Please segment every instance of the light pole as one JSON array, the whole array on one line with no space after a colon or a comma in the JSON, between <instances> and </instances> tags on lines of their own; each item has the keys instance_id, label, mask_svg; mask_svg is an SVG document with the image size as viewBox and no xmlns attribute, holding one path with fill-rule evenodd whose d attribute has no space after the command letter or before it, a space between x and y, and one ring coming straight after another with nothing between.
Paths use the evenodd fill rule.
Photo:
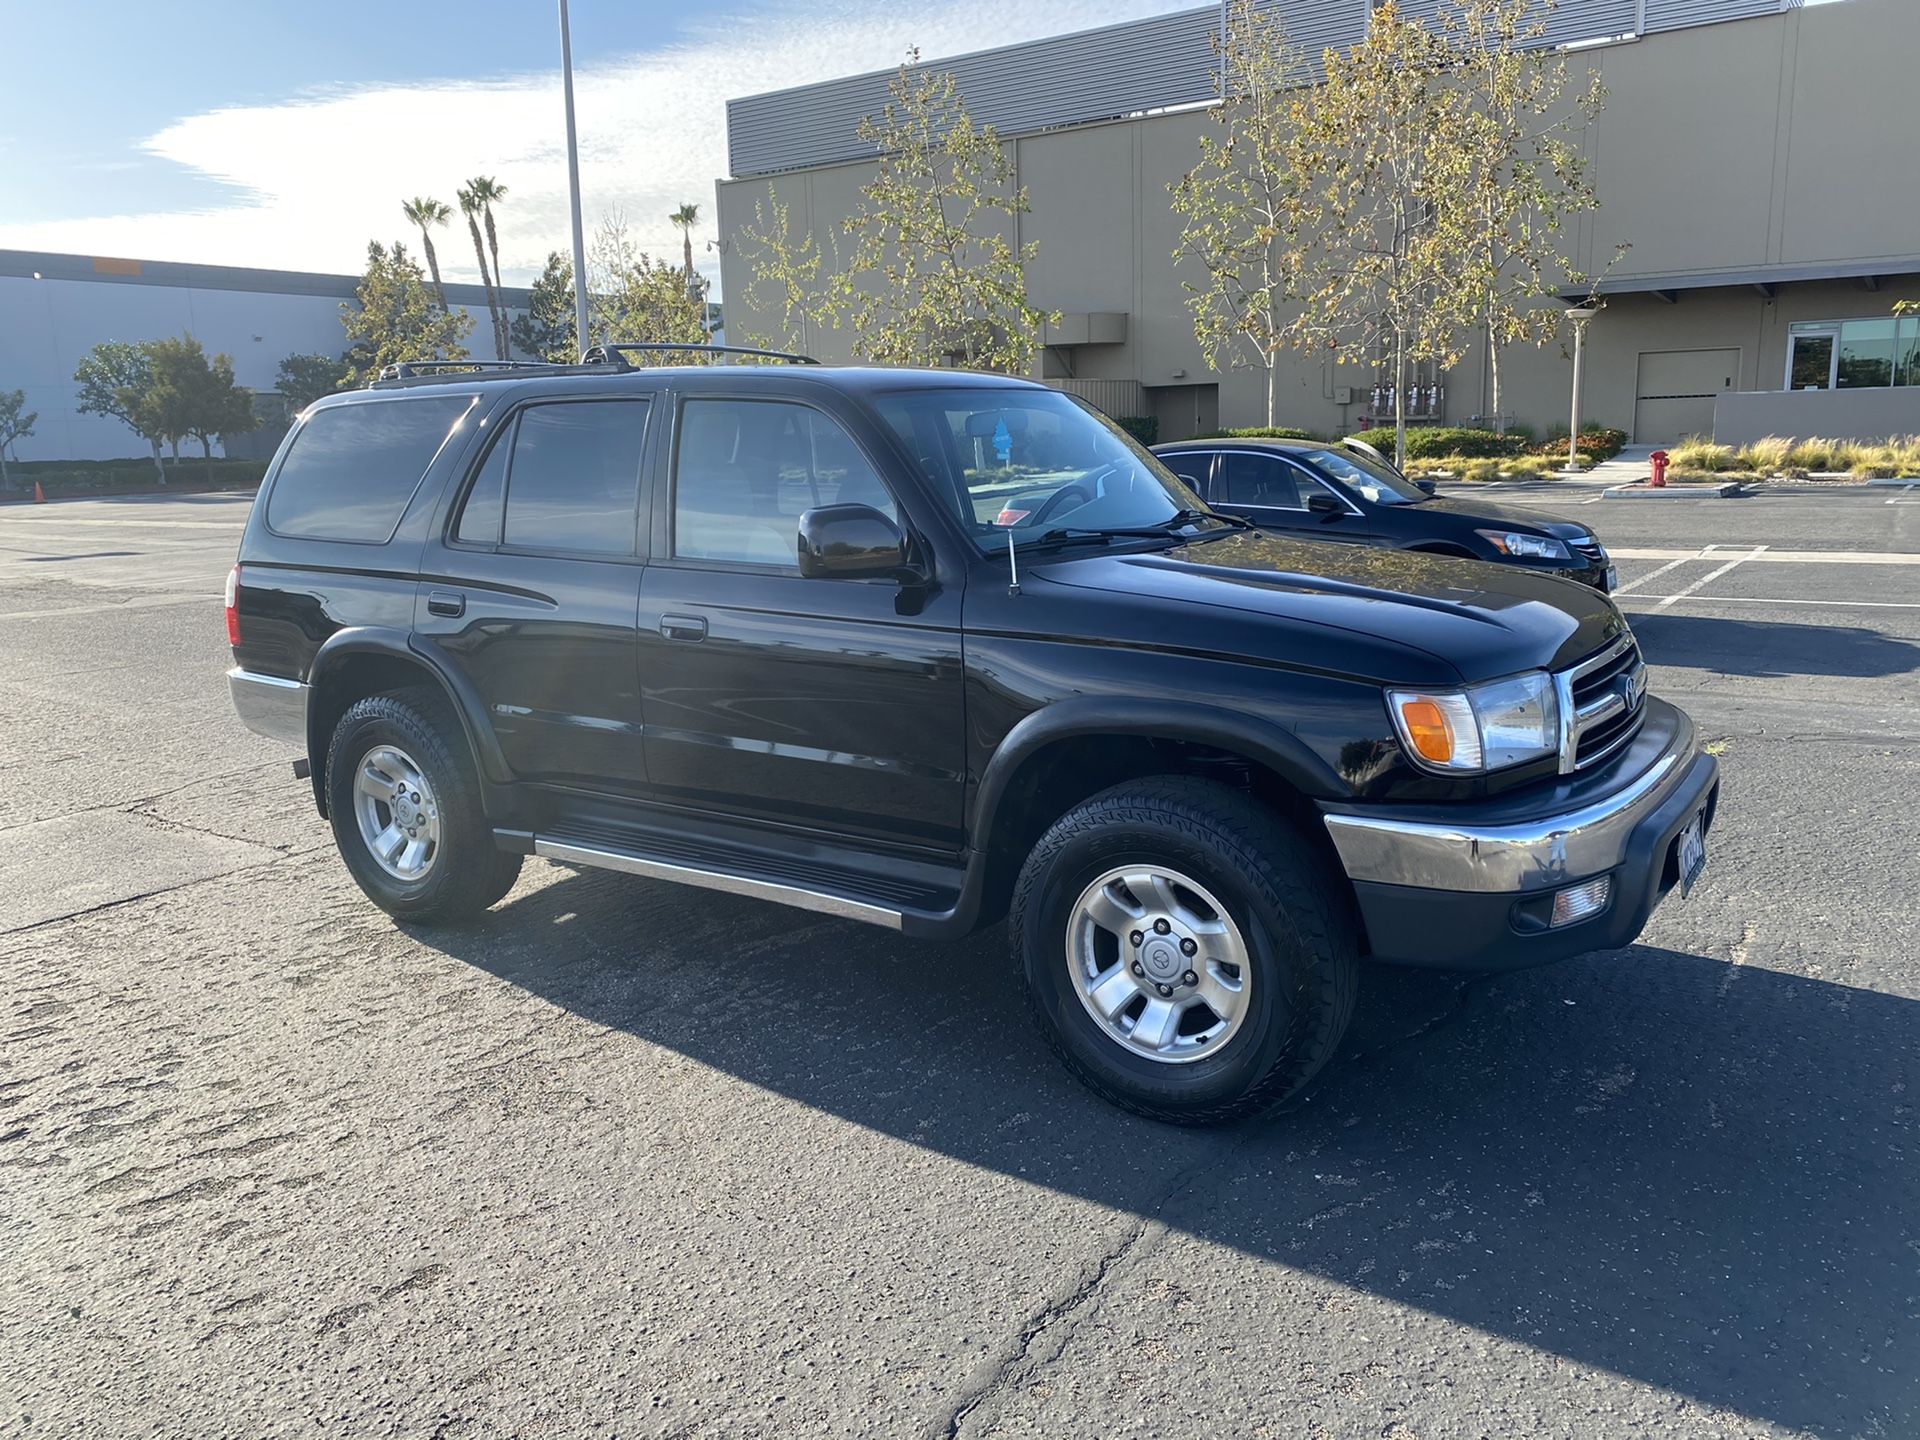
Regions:
<instances>
[{"instance_id":1,"label":"light pole","mask_svg":"<svg viewBox=\"0 0 1920 1440\"><path fill-rule=\"evenodd\" d=\"M1572 385L1568 469L1577 471L1579 458L1578 440L1581 423L1584 333L1587 324L1598 312L1598 304L1586 304L1570 308L1566 313L1574 325L1574 341L1572 371Z\"/></svg>"},{"instance_id":2,"label":"light pole","mask_svg":"<svg viewBox=\"0 0 1920 1440\"><path fill-rule=\"evenodd\" d=\"M569 180L577 347L583 356L589 343L588 324L588 301L585 265L580 185L567 0L558 0Z\"/></svg>"}]
</instances>

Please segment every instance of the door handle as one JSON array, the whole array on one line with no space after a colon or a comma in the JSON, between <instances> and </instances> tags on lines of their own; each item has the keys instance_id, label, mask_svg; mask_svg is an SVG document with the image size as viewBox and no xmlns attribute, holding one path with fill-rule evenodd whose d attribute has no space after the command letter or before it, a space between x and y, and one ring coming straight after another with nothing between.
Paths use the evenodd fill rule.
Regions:
<instances>
[{"instance_id":1,"label":"door handle","mask_svg":"<svg viewBox=\"0 0 1920 1440\"><path fill-rule=\"evenodd\" d=\"M427 600L428 613L435 616L460 617L465 613L465 597L461 593L442 591L430 591Z\"/></svg>"},{"instance_id":2,"label":"door handle","mask_svg":"<svg viewBox=\"0 0 1920 1440\"><path fill-rule=\"evenodd\" d=\"M660 632L666 639L693 642L704 640L708 632L707 622L704 617L677 615L663 615L659 625Z\"/></svg>"}]
</instances>

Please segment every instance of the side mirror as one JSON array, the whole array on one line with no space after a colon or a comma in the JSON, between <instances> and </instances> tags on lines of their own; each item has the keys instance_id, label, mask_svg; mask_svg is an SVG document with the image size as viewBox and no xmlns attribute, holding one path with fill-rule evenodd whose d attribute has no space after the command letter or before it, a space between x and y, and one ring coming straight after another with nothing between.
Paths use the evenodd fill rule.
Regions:
<instances>
[{"instance_id":1,"label":"side mirror","mask_svg":"<svg viewBox=\"0 0 1920 1440\"><path fill-rule=\"evenodd\" d=\"M905 567L905 540L899 527L879 511L865 504L841 504L811 508L801 515L798 525L797 562L802 577L851 579L895 576Z\"/></svg>"},{"instance_id":2,"label":"side mirror","mask_svg":"<svg viewBox=\"0 0 1920 1440\"><path fill-rule=\"evenodd\" d=\"M1429 479L1415 479L1413 482L1417 488L1429 495L1437 493L1437 483Z\"/></svg>"},{"instance_id":3,"label":"side mirror","mask_svg":"<svg viewBox=\"0 0 1920 1440\"><path fill-rule=\"evenodd\" d=\"M1323 492L1314 492L1307 497L1306 508L1308 512L1326 518L1336 517L1346 513L1346 507L1333 495Z\"/></svg>"}]
</instances>

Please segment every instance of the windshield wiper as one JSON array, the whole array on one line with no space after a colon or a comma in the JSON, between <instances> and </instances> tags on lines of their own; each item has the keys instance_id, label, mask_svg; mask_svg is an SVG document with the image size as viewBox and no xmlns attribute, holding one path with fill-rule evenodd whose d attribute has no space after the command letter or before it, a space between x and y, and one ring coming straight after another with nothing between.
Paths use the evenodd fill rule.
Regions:
<instances>
[{"instance_id":1,"label":"windshield wiper","mask_svg":"<svg viewBox=\"0 0 1920 1440\"><path fill-rule=\"evenodd\" d=\"M1259 528L1243 518L1205 511L1184 509L1150 526L1066 527L1051 529L1043 533L1032 545L1051 545L1074 542L1093 542L1104 543L1117 538L1166 538L1178 527L1216 519L1235 529L1254 529Z\"/></svg>"},{"instance_id":2,"label":"windshield wiper","mask_svg":"<svg viewBox=\"0 0 1920 1440\"><path fill-rule=\"evenodd\" d=\"M1243 517L1218 512L1183 509L1167 519L1158 528L1169 529L1181 524L1194 523L1205 520L1218 520L1231 528L1248 530L1257 529L1257 525Z\"/></svg>"}]
</instances>

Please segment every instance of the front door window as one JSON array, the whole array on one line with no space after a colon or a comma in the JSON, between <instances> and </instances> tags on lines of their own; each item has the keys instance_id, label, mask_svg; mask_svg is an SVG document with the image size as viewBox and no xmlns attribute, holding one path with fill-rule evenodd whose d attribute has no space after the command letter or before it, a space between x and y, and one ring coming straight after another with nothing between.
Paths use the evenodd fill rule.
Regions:
<instances>
[{"instance_id":1,"label":"front door window","mask_svg":"<svg viewBox=\"0 0 1920 1440\"><path fill-rule=\"evenodd\" d=\"M1789 375L1789 388L1796 390L1823 390L1831 388L1836 336L1831 333L1801 334L1793 336Z\"/></svg>"}]
</instances>

